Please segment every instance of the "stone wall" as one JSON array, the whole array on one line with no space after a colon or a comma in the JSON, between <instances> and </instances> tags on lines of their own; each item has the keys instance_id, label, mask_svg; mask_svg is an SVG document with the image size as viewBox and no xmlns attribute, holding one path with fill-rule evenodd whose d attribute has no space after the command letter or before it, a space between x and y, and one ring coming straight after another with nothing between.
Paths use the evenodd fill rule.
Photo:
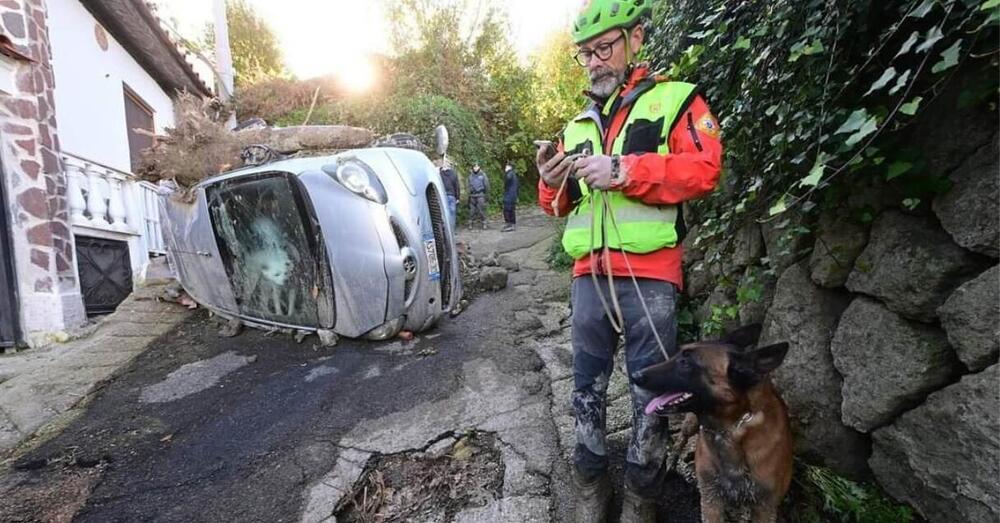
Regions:
<instances>
[{"instance_id":1,"label":"stone wall","mask_svg":"<svg viewBox=\"0 0 1000 523\"><path fill-rule=\"evenodd\" d=\"M3 179L10 206L6 211L11 220L22 328L26 333L62 330L83 323L84 312L75 270L73 241L69 223L65 173L62 168L53 94L55 86L51 64L45 0L0 0L0 33L8 39L20 53L32 60L17 60L15 92L0 94L0 151L3 164Z\"/></svg>"},{"instance_id":2,"label":"stone wall","mask_svg":"<svg viewBox=\"0 0 1000 523\"><path fill-rule=\"evenodd\" d=\"M773 223L742 225L728 244L702 245L688 237L688 292L697 306L695 315L704 321L711 305L738 304L742 322L764 318L763 343L790 341L791 351L773 377L791 410L799 457L825 465L853 479L875 479L890 495L913 506L928 521L993 522L1000 518L998 409L998 354L1000 350L1000 220L998 186L1000 148L996 108L964 108L957 100L965 80L959 77L952 93L944 93L914 124L902 142L919 150L928 171L950 180L952 188L913 209L904 209L900 184L870 180L865 188L854 187L845 206L830 207L810 218L794 211ZM736 303L736 292L752 276L762 292L758 303ZM852 208L867 208L868 219L858 219ZM809 234L784 234L797 228Z\"/></svg>"}]
</instances>

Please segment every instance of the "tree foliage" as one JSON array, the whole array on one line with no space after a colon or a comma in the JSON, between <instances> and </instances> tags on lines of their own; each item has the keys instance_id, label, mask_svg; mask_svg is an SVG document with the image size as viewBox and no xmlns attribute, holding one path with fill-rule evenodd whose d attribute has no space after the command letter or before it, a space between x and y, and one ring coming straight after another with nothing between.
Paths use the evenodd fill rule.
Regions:
<instances>
[{"instance_id":1,"label":"tree foliage","mask_svg":"<svg viewBox=\"0 0 1000 523\"><path fill-rule=\"evenodd\" d=\"M704 237L732 232L738 224L753 220L789 223L783 214L790 210L805 214L850 192L851 185L873 182L898 184L905 200L898 204L914 208L948 186L941 174L922 169L921 152L908 149L905 130L935 98L947 90L956 70L971 71L982 79L962 93L964 103L996 116L997 68L996 39L1000 7L993 0L914 0L885 2L874 0L776 0L772 1L676 0L660 3L654 14L655 33L647 55L674 78L699 83L722 122L726 152L725 189L701 204Z\"/></svg>"},{"instance_id":2,"label":"tree foliage","mask_svg":"<svg viewBox=\"0 0 1000 523\"><path fill-rule=\"evenodd\" d=\"M235 72L235 86L238 91L264 80L286 76L287 74L278 39L269 26L245 0L226 0L226 13L229 35L229 40ZM206 28L205 37L208 49L214 49L214 29L210 26Z\"/></svg>"}]
</instances>

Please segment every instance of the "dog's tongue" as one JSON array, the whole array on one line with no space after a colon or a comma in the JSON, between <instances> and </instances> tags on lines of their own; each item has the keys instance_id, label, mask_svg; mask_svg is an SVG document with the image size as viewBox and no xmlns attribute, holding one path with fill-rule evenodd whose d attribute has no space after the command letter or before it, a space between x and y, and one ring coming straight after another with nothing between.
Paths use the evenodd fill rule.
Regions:
<instances>
[{"instance_id":1,"label":"dog's tongue","mask_svg":"<svg viewBox=\"0 0 1000 523\"><path fill-rule=\"evenodd\" d=\"M684 393L678 392L674 393L667 393L655 398L648 403L645 409L645 415L653 415L661 406L665 405L681 396Z\"/></svg>"}]
</instances>

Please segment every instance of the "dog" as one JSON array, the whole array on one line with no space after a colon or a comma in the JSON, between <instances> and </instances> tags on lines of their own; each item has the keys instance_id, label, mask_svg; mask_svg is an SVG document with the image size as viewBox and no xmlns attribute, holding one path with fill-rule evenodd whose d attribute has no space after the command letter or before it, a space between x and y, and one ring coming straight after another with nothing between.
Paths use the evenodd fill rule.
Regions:
<instances>
[{"instance_id":1,"label":"dog","mask_svg":"<svg viewBox=\"0 0 1000 523\"><path fill-rule=\"evenodd\" d=\"M787 407L769 380L769 373L781 364L788 350L787 342L756 348L761 329L757 324L737 330L718 341L699 342L686 345L669 361L644 368L631 375L633 382L659 396L647 403L646 415L692 413L697 417L698 437L695 453L695 472L701 497L702 521L708 523L749 520L760 523L776 522L779 506L790 486L793 469L793 443Z\"/></svg>"}]
</instances>

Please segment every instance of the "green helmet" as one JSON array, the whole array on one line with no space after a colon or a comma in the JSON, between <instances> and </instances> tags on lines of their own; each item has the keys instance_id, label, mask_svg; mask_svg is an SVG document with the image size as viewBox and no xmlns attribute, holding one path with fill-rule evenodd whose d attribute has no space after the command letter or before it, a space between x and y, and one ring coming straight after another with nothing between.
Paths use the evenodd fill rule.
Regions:
<instances>
[{"instance_id":1,"label":"green helmet","mask_svg":"<svg viewBox=\"0 0 1000 523\"><path fill-rule=\"evenodd\" d=\"M588 0L573 23L571 34L575 44L579 44L612 29L633 27L643 15L647 14L651 9L652 0Z\"/></svg>"}]
</instances>

